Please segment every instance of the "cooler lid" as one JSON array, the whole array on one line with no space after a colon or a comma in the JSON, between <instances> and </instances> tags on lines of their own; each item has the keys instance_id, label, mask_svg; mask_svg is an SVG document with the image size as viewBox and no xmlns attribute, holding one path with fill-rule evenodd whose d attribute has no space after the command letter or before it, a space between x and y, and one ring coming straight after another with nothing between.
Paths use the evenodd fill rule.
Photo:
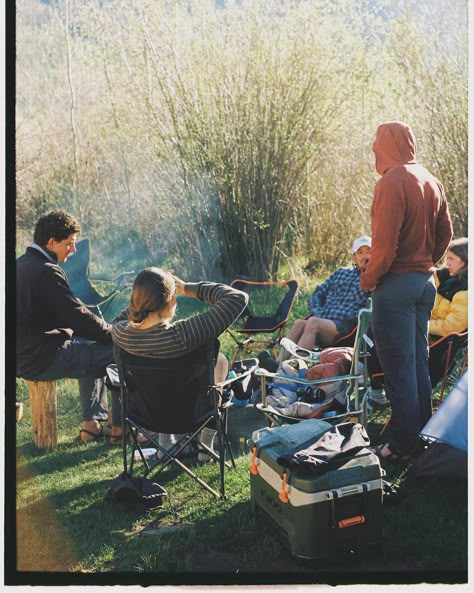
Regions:
<instances>
[{"instance_id":1,"label":"cooler lid","mask_svg":"<svg viewBox=\"0 0 474 593\"><path fill-rule=\"evenodd\" d=\"M254 432L252 436L252 446L256 448L255 455L257 465L260 460L267 465L280 477L286 471L288 483L305 492L316 492L346 485L379 478L382 474L380 463L377 457L366 448L362 448L351 457L331 463L317 475L309 475L296 469L288 469L282 466L278 461L280 457L298 448L311 440L315 442L329 430L334 428L330 423L316 419L308 419L295 424L263 429ZM359 426L359 430L365 434L363 427ZM345 432L349 429L344 426ZM362 440L368 441L368 437Z\"/></svg>"}]
</instances>

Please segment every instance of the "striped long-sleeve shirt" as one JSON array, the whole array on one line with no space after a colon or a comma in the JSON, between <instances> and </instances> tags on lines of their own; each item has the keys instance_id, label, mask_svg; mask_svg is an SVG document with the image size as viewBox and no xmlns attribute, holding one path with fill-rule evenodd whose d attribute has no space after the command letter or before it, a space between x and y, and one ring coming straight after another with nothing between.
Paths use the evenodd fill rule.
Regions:
<instances>
[{"instance_id":1,"label":"striped long-sleeve shirt","mask_svg":"<svg viewBox=\"0 0 474 593\"><path fill-rule=\"evenodd\" d=\"M207 311L188 318L171 322L162 322L146 329L140 329L133 324L128 322L128 309L123 310L112 322L112 339L124 350L135 355L156 358L176 358L207 344L222 333L238 318L247 305L248 295L243 292L222 284L207 282L185 283L185 294L196 298L212 305Z\"/></svg>"}]
</instances>

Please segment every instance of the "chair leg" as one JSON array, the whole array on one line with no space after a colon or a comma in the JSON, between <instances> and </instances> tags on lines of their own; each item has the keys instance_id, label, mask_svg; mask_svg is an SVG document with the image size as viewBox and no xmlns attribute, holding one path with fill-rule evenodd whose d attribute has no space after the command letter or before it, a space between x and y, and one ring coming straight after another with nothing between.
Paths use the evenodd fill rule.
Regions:
<instances>
[{"instance_id":1,"label":"chair leg","mask_svg":"<svg viewBox=\"0 0 474 593\"><path fill-rule=\"evenodd\" d=\"M222 495L211 487L211 486L194 473L189 467L182 463L180 459L174 456L165 449L162 448L156 443L158 450L161 450L164 455L167 459L161 463L159 462L150 468L146 475L147 475L158 465L160 465L159 469L149 479L155 479L169 464L174 463L198 483L206 490L217 498L220 498ZM189 442L191 442L200 430L198 430L188 438L186 438L184 444L180 446L179 451L176 451L175 455L179 454L179 452L186 447Z\"/></svg>"},{"instance_id":2,"label":"chair leg","mask_svg":"<svg viewBox=\"0 0 474 593\"><path fill-rule=\"evenodd\" d=\"M230 442L227 434L228 430L228 408L224 408L222 412L222 421L223 431L224 445L226 450L229 455L232 467L234 470L236 466L235 464L235 460Z\"/></svg>"},{"instance_id":3,"label":"chair leg","mask_svg":"<svg viewBox=\"0 0 474 593\"><path fill-rule=\"evenodd\" d=\"M225 480L224 476L225 468L225 455L226 449L223 436L221 421L219 418L218 422L217 437L219 456L219 462L220 484L220 494L223 499L225 496Z\"/></svg>"},{"instance_id":4,"label":"chair leg","mask_svg":"<svg viewBox=\"0 0 474 593\"><path fill-rule=\"evenodd\" d=\"M161 461L157 460L155 464L150 465L142 453L141 446L134 433L133 439L132 456L130 464L130 473L132 473L134 457L134 451L138 450L146 469L144 475L149 477L149 479L155 479L169 464L174 463L185 472L211 494L218 498L225 496L224 473L226 467L232 468L225 460L224 439L220 430L217 431L218 445L218 454L207 447L205 448L219 460L220 474L220 485L219 492L214 489L197 475L177 457L182 450L199 434L203 427L199 427L194 433L190 433L181 438L169 451L160 446L156 439L145 430L132 423L131 425L147 437L163 455L165 457ZM159 469L153 473L153 470L159 466Z\"/></svg>"},{"instance_id":5,"label":"chair leg","mask_svg":"<svg viewBox=\"0 0 474 593\"><path fill-rule=\"evenodd\" d=\"M391 419L391 416L389 416L389 417L386 421L379 434L379 436L380 438L388 427L390 423Z\"/></svg>"}]
</instances>

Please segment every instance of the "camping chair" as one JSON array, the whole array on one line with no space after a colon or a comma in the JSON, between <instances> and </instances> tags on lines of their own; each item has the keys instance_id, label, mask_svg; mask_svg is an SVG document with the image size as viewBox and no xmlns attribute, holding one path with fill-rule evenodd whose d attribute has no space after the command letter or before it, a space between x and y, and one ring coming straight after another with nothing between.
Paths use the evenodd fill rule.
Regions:
<instances>
[{"instance_id":1,"label":"camping chair","mask_svg":"<svg viewBox=\"0 0 474 593\"><path fill-rule=\"evenodd\" d=\"M355 337L353 357L349 374L330 377L314 380L308 380L303 378L291 377L280 373L269 373L264 369L260 368L255 371L255 375L260 377L261 383L262 403L256 404L256 409L263 413L268 422L269 426L279 426L283 424L292 424L304 420L304 418L288 416L283 414L275 408L267 404L267 380L280 379L288 383L292 382L304 386L321 386L324 390L324 384L336 381L345 381L345 409L341 412L335 414L331 411L329 416L321 417L332 424L337 424L349 418L354 419L358 417L363 426L367 426L367 409L366 402L369 383L367 367L367 349L373 345L367 334L372 312L372 300L368 299L367 306L359 311L357 328ZM301 348L286 338L282 338L281 346L287 348L294 357L302 358L310 364L319 362L320 353ZM362 375L359 369L359 362L363 365Z\"/></svg>"},{"instance_id":2,"label":"camping chair","mask_svg":"<svg viewBox=\"0 0 474 593\"><path fill-rule=\"evenodd\" d=\"M429 345L429 370L432 388L435 389L441 381L441 387L439 393L439 404L443 401L445 389L448 379L452 374L454 376L458 373L463 374L467 363L467 357L468 333L467 328L462 332L454 332L440 338ZM381 430L379 436L383 434L387 428L391 419L390 415ZM383 372L373 374L371 378L383 378Z\"/></svg>"},{"instance_id":3,"label":"camping chair","mask_svg":"<svg viewBox=\"0 0 474 593\"><path fill-rule=\"evenodd\" d=\"M440 403L443 399L444 393L448 377L461 367L461 375L467 363L467 352L468 334L467 328L462 332L458 333L454 332L440 338L434 342L429 347L429 368L432 387L434 388L442 381L440 393Z\"/></svg>"},{"instance_id":4,"label":"camping chair","mask_svg":"<svg viewBox=\"0 0 474 593\"><path fill-rule=\"evenodd\" d=\"M88 308L94 313L103 319L103 313L114 297L126 288L131 286L130 277L134 275L134 272L124 272L113 278L92 278L89 276L90 258L90 246L89 239L83 239L76 244L76 253L68 258L61 266L66 273L72 293ZM103 283L114 283L114 287L107 295L103 295L98 292L91 282L91 281Z\"/></svg>"},{"instance_id":5,"label":"camping chair","mask_svg":"<svg viewBox=\"0 0 474 593\"><path fill-rule=\"evenodd\" d=\"M357 331L357 325L355 325L353 329L348 333L336 339L336 341L331 345L334 347L353 347L355 342Z\"/></svg>"},{"instance_id":6,"label":"camping chair","mask_svg":"<svg viewBox=\"0 0 474 593\"><path fill-rule=\"evenodd\" d=\"M346 334L339 336L331 346L332 347L353 347L355 341L357 330L357 323L351 331ZM313 350L320 350L322 347L316 344ZM303 318L308 320L312 315L308 315Z\"/></svg>"},{"instance_id":7,"label":"camping chair","mask_svg":"<svg viewBox=\"0 0 474 593\"><path fill-rule=\"evenodd\" d=\"M288 320L298 288L298 282L294 279L277 282L258 282L236 279L231 282L230 286L249 294L249 303L240 318L233 324L232 329L226 330L237 344L232 359L232 364L240 353L241 358L249 351L268 348L272 350L276 359L278 357L276 346L284 334Z\"/></svg>"},{"instance_id":8,"label":"camping chair","mask_svg":"<svg viewBox=\"0 0 474 593\"><path fill-rule=\"evenodd\" d=\"M236 467L227 435L227 412L230 402L221 403L220 390L250 374L259 365L256 359L244 361L246 369L241 375L218 384L214 384L214 367L218 349L217 344L205 346L179 358L161 360L133 355L114 345L114 356L117 363L106 368L111 388L120 389L122 410L122 434L130 434L131 438L124 438L122 445L124 472L133 475L135 459L141 461L144 467L144 475L153 479L172 463L180 468L215 497L225 497L224 473L225 467ZM219 464L220 486L219 492L195 473L182 459L192 444L207 452ZM200 441L200 433L206 427L216 429L217 452ZM169 448L160 445L158 433L179 435L176 443ZM157 453L152 460L146 458L142 444L138 441L141 434L148 440L146 448L153 447ZM127 450L130 446L131 450L130 464L127 468ZM232 465L225 461L227 451Z\"/></svg>"}]
</instances>

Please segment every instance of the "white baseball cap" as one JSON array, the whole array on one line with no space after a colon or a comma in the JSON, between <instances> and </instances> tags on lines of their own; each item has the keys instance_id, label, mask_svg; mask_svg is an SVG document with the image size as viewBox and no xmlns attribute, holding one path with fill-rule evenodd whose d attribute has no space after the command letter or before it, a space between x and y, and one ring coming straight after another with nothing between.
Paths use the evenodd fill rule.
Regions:
<instances>
[{"instance_id":1,"label":"white baseball cap","mask_svg":"<svg viewBox=\"0 0 474 593\"><path fill-rule=\"evenodd\" d=\"M361 236L357 238L353 241L352 248L352 254L356 253L360 247L365 246L371 247L371 237L367 236Z\"/></svg>"}]
</instances>

